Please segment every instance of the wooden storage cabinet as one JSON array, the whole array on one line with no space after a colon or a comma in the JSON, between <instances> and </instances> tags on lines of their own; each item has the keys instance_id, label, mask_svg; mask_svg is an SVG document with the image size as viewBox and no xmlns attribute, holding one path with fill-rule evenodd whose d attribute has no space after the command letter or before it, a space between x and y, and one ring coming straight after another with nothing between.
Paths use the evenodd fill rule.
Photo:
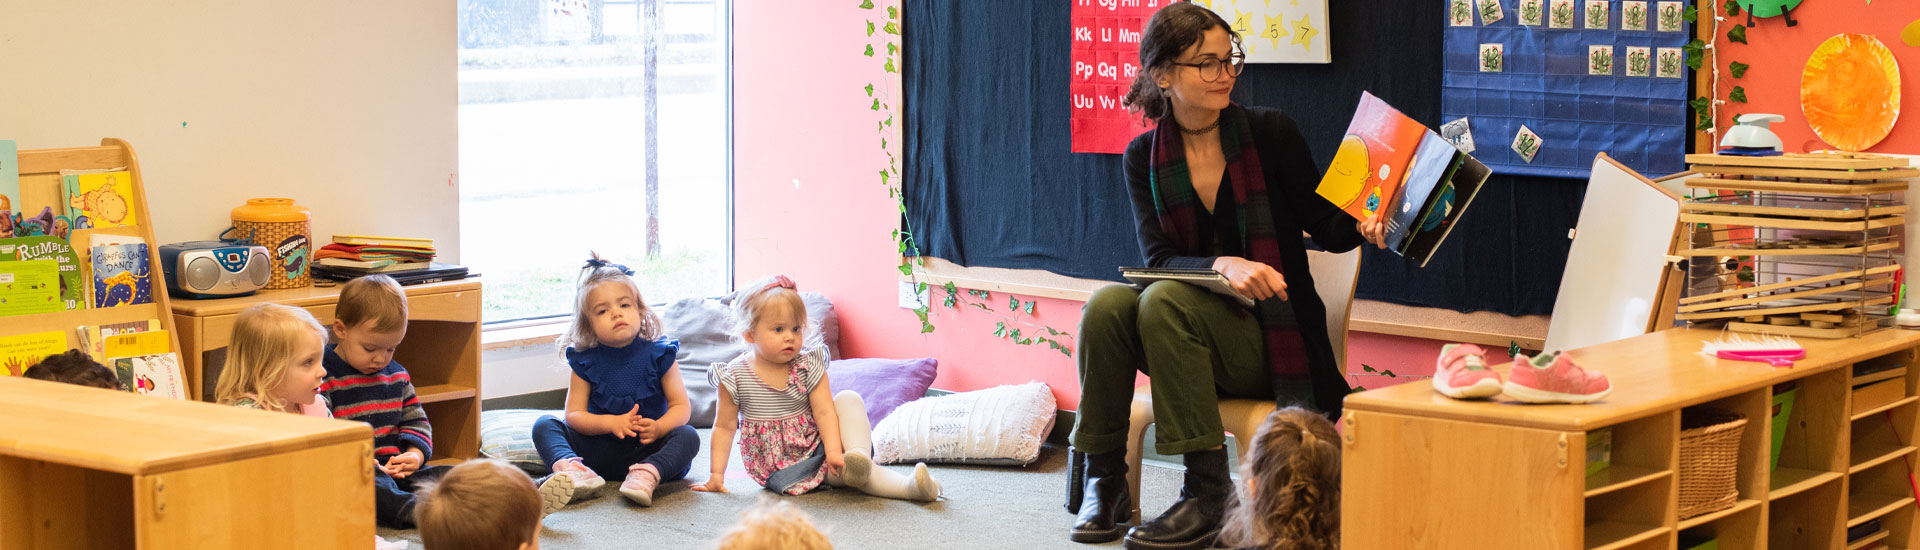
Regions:
<instances>
[{"instance_id":1,"label":"wooden storage cabinet","mask_svg":"<svg viewBox=\"0 0 1920 550\"><path fill-rule=\"evenodd\" d=\"M183 401L0 375L0 454L0 549L313 549L366 548L375 533L370 430L365 424Z\"/></svg>"},{"instance_id":2,"label":"wooden storage cabinet","mask_svg":"<svg viewBox=\"0 0 1920 550\"><path fill-rule=\"evenodd\" d=\"M1676 549L1680 533L1712 535L1723 550L1846 548L1846 529L1879 518L1890 548L1920 547L1909 468L1920 456L1913 442L1920 433L1920 368L1909 368L1903 376L1905 395L1892 403L1855 412L1851 404L1852 366L1863 361L1913 362L1920 333L1892 330L1844 340L1801 339L1810 355L1790 369L1699 356L1700 342L1720 336L1713 330L1675 329L1569 352L1585 367L1607 373L1616 388L1608 398L1589 405L1525 405L1507 401L1457 401L1440 396L1424 384L1407 384L1349 396L1344 434L1342 546L1350 550L1417 548ZM1680 413L1695 406L1738 412L1748 419L1739 442L1734 506L1682 520L1678 517ZM1777 470L1770 468L1773 391L1786 385L1799 388L1787 424ZM1586 437L1601 428L1612 430L1612 466L1592 476L1585 476Z\"/></svg>"},{"instance_id":3,"label":"wooden storage cabinet","mask_svg":"<svg viewBox=\"0 0 1920 550\"><path fill-rule=\"evenodd\" d=\"M481 283L476 277L464 280L408 286L409 323L406 336L393 357L406 368L433 427L435 464L477 457L479 441ZM172 302L173 319L179 328L183 369L197 391L207 366L222 364L237 314L248 307L267 302L303 307L325 325L334 322L339 286L263 291L250 296L212 300L176 300Z\"/></svg>"}]
</instances>

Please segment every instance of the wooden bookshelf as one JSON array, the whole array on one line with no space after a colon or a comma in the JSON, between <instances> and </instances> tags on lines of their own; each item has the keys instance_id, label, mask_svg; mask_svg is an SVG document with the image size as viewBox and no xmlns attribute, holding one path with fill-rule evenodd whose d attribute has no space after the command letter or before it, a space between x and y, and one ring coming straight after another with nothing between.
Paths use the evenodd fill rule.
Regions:
<instances>
[{"instance_id":1,"label":"wooden bookshelf","mask_svg":"<svg viewBox=\"0 0 1920 550\"><path fill-rule=\"evenodd\" d=\"M71 233L71 243L86 243L89 234L98 233L137 237L148 244L149 268L152 302L108 308L91 308L27 315L0 317L0 337L56 330L64 331L70 348L79 345L73 333L77 326L156 320L169 332L173 350L180 350L177 333L169 311L170 300L167 293L153 230L155 214L150 207L141 168L133 148L123 140L106 137L99 146L18 151L21 211L31 216L50 206L61 215L66 211L62 199L63 180L60 170L93 170L125 167L132 179L130 204L137 210L137 225L93 230L77 230ZM78 244L73 247L80 260L83 285L92 285L86 245ZM195 387L189 379L186 386L190 396Z\"/></svg>"},{"instance_id":2,"label":"wooden bookshelf","mask_svg":"<svg viewBox=\"0 0 1920 550\"><path fill-rule=\"evenodd\" d=\"M434 463L441 463L477 457L479 445L481 282L477 277L462 280L404 286L408 297L409 319L407 334L393 356L407 371L434 430ZM207 300L178 299L171 302L171 322L178 326L182 364L188 378L198 382L206 378L208 366L222 366L236 316L244 309L263 303L275 303L304 308L324 324L332 324L340 286L266 290L248 296Z\"/></svg>"}]
</instances>

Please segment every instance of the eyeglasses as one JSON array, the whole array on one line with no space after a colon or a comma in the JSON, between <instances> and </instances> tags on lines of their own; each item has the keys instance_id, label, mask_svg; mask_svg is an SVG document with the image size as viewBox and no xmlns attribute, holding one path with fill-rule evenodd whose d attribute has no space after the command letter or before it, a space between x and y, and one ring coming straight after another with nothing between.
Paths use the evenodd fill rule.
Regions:
<instances>
[{"instance_id":1,"label":"eyeglasses","mask_svg":"<svg viewBox=\"0 0 1920 550\"><path fill-rule=\"evenodd\" d=\"M1226 61L1216 58L1209 58L1197 63L1172 62L1173 65L1192 67L1199 69L1199 75L1203 81L1214 82L1220 79L1223 73L1235 77L1239 76L1243 71L1245 63L1243 54L1237 52L1230 55Z\"/></svg>"}]
</instances>

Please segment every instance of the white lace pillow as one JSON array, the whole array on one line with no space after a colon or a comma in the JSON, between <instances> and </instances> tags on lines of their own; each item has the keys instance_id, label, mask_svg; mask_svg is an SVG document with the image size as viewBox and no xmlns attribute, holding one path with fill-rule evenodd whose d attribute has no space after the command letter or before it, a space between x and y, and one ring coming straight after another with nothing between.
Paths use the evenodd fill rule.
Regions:
<instances>
[{"instance_id":1,"label":"white lace pillow","mask_svg":"<svg viewBox=\"0 0 1920 550\"><path fill-rule=\"evenodd\" d=\"M1036 459L1056 416L1056 404L1050 390L1044 383L1032 382L915 400L902 405L882 420L873 430L874 460L881 463L902 463L915 461L1015 466L1029 464Z\"/></svg>"}]
</instances>

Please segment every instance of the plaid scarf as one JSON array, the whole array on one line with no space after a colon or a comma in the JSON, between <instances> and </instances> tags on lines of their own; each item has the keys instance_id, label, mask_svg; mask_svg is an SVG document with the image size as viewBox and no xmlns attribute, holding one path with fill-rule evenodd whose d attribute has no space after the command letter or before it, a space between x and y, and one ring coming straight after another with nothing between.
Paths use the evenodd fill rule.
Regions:
<instances>
[{"instance_id":1,"label":"plaid scarf","mask_svg":"<svg viewBox=\"0 0 1920 550\"><path fill-rule=\"evenodd\" d=\"M1240 242L1247 257L1282 272L1282 258L1273 220L1267 185L1245 109L1234 103L1220 113L1219 134L1227 165L1223 177L1230 182L1236 204ZM1192 184L1184 152L1182 131L1160 131L1178 126L1164 119L1155 127L1150 162L1149 180L1159 226L1186 256L1210 256L1212 243L1201 243L1198 224L1203 206ZM1284 405L1312 394L1309 381L1309 359L1292 304L1276 298L1256 302L1255 313L1263 331L1266 355L1271 369L1276 398Z\"/></svg>"}]
</instances>

